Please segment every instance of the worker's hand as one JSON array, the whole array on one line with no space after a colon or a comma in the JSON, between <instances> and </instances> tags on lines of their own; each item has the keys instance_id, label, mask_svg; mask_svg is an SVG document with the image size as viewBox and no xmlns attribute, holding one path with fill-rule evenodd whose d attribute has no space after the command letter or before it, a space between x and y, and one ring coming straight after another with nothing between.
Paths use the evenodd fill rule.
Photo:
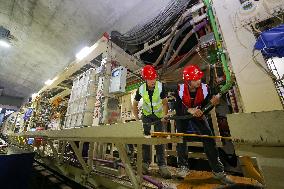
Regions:
<instances>
[{"instance_id":1,"label":"worker's hand","mask_svg":"<svg viewBox=\"0 0 284 189\"><path fill-rule=\"evenodd\" d=\"M220 97L218 96L213 96L211 100L210 101L214 106L218 105L220 101Z\"/></svg>"},{"instance_id":2,"label":"worker's hand","mask_svg":"<svg viewBox=\"0 0 284 189\"><path fill-rule=\"evenodd\" d=\"M203 113L200 109L196 108L190 108L189 107L188 112L194 116L195 117L200 117L204 114Z\"/></svg>"}]
</instances>

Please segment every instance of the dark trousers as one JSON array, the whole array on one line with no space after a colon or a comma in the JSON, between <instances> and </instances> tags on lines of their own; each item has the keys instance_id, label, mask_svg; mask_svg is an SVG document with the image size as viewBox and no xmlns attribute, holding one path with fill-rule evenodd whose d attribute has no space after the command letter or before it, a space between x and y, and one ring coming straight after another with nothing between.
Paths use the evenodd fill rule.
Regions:
<instances>
[{"instance_id":1,"label":"dark trousers","mask_svg":"<svg viewBox=\"0 0 284 189\"><path fill-rule=\"evenodd\" d=\"M151 125L154 125L154 131L157 132L162 132L164 131L162 123L160 118L159 118L155 115L150 115L148 116L142 116L142 120L143 124L144 132L145 135L150 135ZM166 165L165 158L165 146L163 145L155 145L157 161L158 166L161 166ZM151 164L151 160L150 145L142 145L143 163ZM148 124L151 123L153 122L156 124Z\"/></svg>"},{"instance_id":2,"label":"dark trousers","mask_svg":"<svg viewBox=\"0 0 284 189\"><path fill-rule=\"evenodd\" d=\"M176 120L176 128L178 133L191 133L194 129L194 133L198 134L205 135L213 136L212 132L207 121L205 117L201 118L203 119L180 120ZM204 148L204 152L206 153L209 163L210 167L212 168L213 172L223 172L224 170L223 164L220 162L219 155L215 140L210 138L200 138L203 143ZM184 137L183 142L184 143L178 143L177 146L178 166L188 166L188 148L186 144L187 141L192 141L192 137Z\"/></svg>"}]
</instances>

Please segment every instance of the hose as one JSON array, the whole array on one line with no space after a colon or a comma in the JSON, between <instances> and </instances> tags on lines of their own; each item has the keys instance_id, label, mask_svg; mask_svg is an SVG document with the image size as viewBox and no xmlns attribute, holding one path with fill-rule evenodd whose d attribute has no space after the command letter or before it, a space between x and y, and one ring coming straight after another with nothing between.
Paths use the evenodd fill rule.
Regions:
<instances>
[{"instance_id":1,"label":"hose","mask_svg":"<svg viewBox=\"0 0 284 189\"><path fill-rule=\"evenodd\" d=\"M183 46L192 35L194 33L197 31L198 31L202 28L206 26L208 22L206 21L208 20L204 20L204 21L200 23L196 26L185 36L175 52L174 53L170 60L169 59L168 65L173 61L178 54L181 49Z\"/></svg>"},{"instance_id":2,"label":"hose","mask_svg":"<svg viewBox=\"0 0 284 189\"><path fill-rule=\"evenodd\" d=\"M169 38L165 44L165 45L162 50L159 56L153 65L153 66L157 66L158 64L159 63L166 52L169 46L173 36L174 36L177 29L180 24L187 15L189 13L184 13L178 20L172 28L172 30L170 34L169 33Z\"/></svg>"},{"instance_id":3,"label":"hose","mask_svg":"<svg viewBox=\"0 0 284 189\"><path fill-rule=\"evenodd\" d=\"M167 5L167 7L157 16L149 22L145 24L136 26L132 29L124 34L119 34L115 36L123 42L130 45L136 45L144 43L148 41L153 37L164 27L175 20L181 12L185 11L184 10L187 6L190 1L186 0L176 0L178 1L173 1Z\"/></svg>"},{"instance_id":4,"label":"hose","mask_svg":"<svg viewBox=\"0 0 284 189\"><path fill-rule=\"evenodd\" d=\"M196 47L198 46L196 46L192 48L181 60L170 67L169 67L165 70L167 71L161 74L161 78L163 78L163 81L168 81L166 82L174 81L169 78L167 79L162 77L165 75L167 75L167 73L170 73L171 78L172 77L172 73L177 70L180 66L181 65L187 62L188 62L188 60L193 54L196 50Z\"/></svg>"},{"instance_id":5,"label":"hose","mask_svg":"<svg viewBox=\"0 0 284 189\"><path fill-rule=\"evenodd\" d=\"M191 22L189 21L187 21L183 27L177 32L170 44L169 49L164 60L163 65L166 65L171 54L173 50L173 48L177 40L182 34L185 30L191 26L192 26Z\"/></svg>"}]
</instances>

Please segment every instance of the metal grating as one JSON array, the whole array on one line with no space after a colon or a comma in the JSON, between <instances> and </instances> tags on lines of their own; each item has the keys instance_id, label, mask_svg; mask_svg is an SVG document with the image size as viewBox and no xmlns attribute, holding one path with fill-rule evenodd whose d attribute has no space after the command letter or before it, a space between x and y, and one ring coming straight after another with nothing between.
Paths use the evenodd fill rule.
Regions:
<instances>
[{"instance_id":1,"label":"metal grating","mask_svg":"<svg viewBox=\"0 0 284 189\"><path fill-rule=\"evenodd\" d=\"M275 75L277 79L272 81L274 82L274 83L280 99L283 107L284 109L284 75L281 76L278 69L277 68L273 59L269 59L267 62L267 67L268 65L269 70L271 70L274 75Z\"/></svg>"}]
</instances>

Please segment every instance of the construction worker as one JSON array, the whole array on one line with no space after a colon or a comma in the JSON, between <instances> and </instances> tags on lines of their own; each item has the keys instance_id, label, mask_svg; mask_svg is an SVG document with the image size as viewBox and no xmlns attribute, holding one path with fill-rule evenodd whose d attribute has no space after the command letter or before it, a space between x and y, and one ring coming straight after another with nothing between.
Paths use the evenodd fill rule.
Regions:
<instances>
[{"instance_id":1,"label":"construction worker","mask_svg":"<svg viewBox=\"0 0 284 189\"><path fill-rule=\"evenodd\" d=\"M154 131L159 132L164 131L162 122L166 122L165 116L168 112L168 107L166 95L165 91L163 88L162 83L156 80L158 75L154 68L154 67L147 65L142 69L141 75L146 82L140 86L136 93L133 104L133 114L136 120L139 120L138 115L138 104L141 99L143 99L142 112L142 119L144 131L144 135L150 135L151 123L154 123ZM163 178L171 178L171 174L167 168L165 158L165 149L164 145L155 145L156 150L157 164L158 164L160 173ZM150 149L150 145L143 145L142 148L143 159L142 168L143 174L149 174L149 166L151 162Z\"/></svg>"},{"instance_id":2,"label":"construction worker","mask_svg":"<svg viewBox=\"0 0 284 189\"><path fill-rule=\"evenodd\" d=\"M206 116L203 113L201 109L210 102L215 106L219 103L219 97L215 96L212 97L208 88L206 84L201 83L201 79L204 74L197 65L191 65L184 68L183 73L183 77L184 83L179 85L178 89L175 93L176 102L175 107L177 115L182 115L191 114L196 118L185 120L176 120L176 128L178 133L190 133L193 128L198 134L205 135L213 135L208 123ZM224 172L224 168L222 163L220 161L218 151L216 145L215 140L211 138L203 138L202 141L204 146L204 150L207 156L210 165L213 171L214 177L215 178L226 184L233 184L233 181L228 178ZM184 137L184 143L178 143L177 148L178 164L179 168L177 176L180 177L185 177L188 173L188 149L186 143L188 140L188 138Z\"/></svg>"}]
</instances>

